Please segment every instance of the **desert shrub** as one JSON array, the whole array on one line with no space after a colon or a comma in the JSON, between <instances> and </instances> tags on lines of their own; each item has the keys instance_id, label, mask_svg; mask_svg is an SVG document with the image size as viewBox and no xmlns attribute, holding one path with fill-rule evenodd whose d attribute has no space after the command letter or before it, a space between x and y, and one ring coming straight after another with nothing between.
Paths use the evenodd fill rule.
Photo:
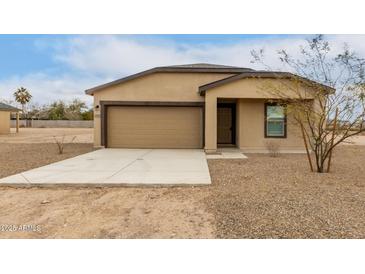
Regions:
<instances>
[{"instance_id":1,"label":"desert shrub","mask_svg":"<svg viewBox=\"0 0 365 274\"><path fill-rule=\"evenodd\" d=\"M269 153L270 157L278 157L280 152L280 146L281 146L279 141L277 140L270 140L265 142L265 145Z\"/></svg>"},{"instance_id":2,"label":"desert shrub","mask_svg":"<svg viewBox=\"0 0 365 274\"><path fill-rule=\"evenodd\" d=\"M64 150L65 142L65 135L63 135L62 138L58 138L55 136L53 136L54 139L58 149L59 154L63 154ZM74 137L72 138L70 143L72 143L76 138L76 136L72 136Z\"/></svg>"}]
</instances>

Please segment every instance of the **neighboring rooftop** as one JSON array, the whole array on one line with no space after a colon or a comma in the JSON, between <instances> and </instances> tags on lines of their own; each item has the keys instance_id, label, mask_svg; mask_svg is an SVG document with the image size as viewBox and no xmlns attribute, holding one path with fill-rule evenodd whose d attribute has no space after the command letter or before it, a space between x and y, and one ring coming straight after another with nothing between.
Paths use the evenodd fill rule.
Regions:
<instances>
[{"instance_id":1,"label":"neighboring rooftop","mask_svg":"<svg viewBox=\"0 0 365 274\"><path fill-rule=\"evenodd\" d=\"M86 89L85 93L92 95L95 91L124 82L143 76L154 73L159 72L200 72L207 73L211 72L216 73L233 73L237 74L245 72L254 72L255 70L249 68L229 66L223 65L212 64L202 63L197 63L193 64L177 65L169 66L165 66L157 67L138 73L104 84L100 85L90 89Z\"/></svg>"},{"instance_id":2,"label":"neighboring rooftop","mask_svg":"<svg viewBox=\"0 0 365 274\"><path fill-rule=\"evenodd\" d=\"M8 111L17 112L21 110L19 109L14 107L0 102L0 111L5 111L3 110Z\"/></svg>"}]
</instances>

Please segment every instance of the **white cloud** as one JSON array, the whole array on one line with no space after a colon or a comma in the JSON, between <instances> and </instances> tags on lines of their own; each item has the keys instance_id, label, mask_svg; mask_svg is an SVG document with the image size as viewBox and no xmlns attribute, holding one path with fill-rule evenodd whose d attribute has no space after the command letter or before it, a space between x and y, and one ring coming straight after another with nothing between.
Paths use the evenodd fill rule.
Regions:
<instances>
[{"instance_id":1,"label":"white cloud","mask_svg":"<svg viewBox=\"0 0 365 274\"><path fill-rule=\"evenodd\" d=\"M285 49L294 56L299 56L299 47L306 44L306 36L278 37L270 37L261 39L239 40L235 43L219 44L210 43L200 44L181 44L161 39L152 40L127 38L122 36L82 36L69 40L63 47L59 47L55 59L71 67L84 72L110 77L116 77L123 76L134 73L157 66L203 62L248 67L256 69L263 69L261 65L249 63L252 59L250 51L254 49L258 50L262 48L265 49L266 60L269 65L274 68L280 68L281 64L278 58L277 51L281 49ZM346 42L361 55L365 57L365 35L330 35L326 37L330 42L335 52L343 48L343 44Z\"/></svg>"},{"instance_id":2,"label":"white cloud","mask_svg":"<svg viewBox=\"0 0 365 274\"><path fill-rule=\"evenodd\" d=\"M55 100L64 100L69 101L75 98L79 98L89 103L92 103L92 97L84 94L84 90L89 87L91 83L95 82L95 80L85 79L77 79L69 75L53 77L41 73L31 74L22 77L16 76L0 81L0 98L7 100L13 100L13 94L19 87L24 86L30 91L33 97L31 101L43 104L51 102Z\"/></svg>"},{"instance_id":3,"label":"white cloud","mask_svg":"<svg viewBox=\"0 0 365 274\"><path fill-rule=\"evenodd\" d=\"M299 52L299 46L305 44L305 37L294 36L285 38L281 37L272 37L261 39L242 40L224 44L207 43L201 44L182 44L162 39L147 39L133 38L129 36L103 36L83 36L62 40L57 43L53 42L48 45L37 45L40 50L52 49L54 53L54 59L62 65L69 68L69 72L59 76L51 76L45 73L36 72L32 74L23 76L16 76L0 81L0 98L8 99L12 97L13 91L20 86L24 86L31 90L35 101L44 103L58 99L69 100L76 97L91 102L91 97L83 94L85 89L134 73L157 66L203 62L248 67L256 69L263 69L260 65L249 63L252 59L250 50L264 48L267 62L272 68L281 68L276 53L278 49L286 49L296 57ZM359 55L365 56L365 35L331 35L327 37L335 51L339 50L346 41Z\"/></svg>"},{"instance_id":4,"label":"white cloud","mask_svg":"<svg viewBox=\"0 0 365 274\"><path fill-rule=\"evenodd\" d=\"M353 50L360 56L364 58L365 58L365 35L349 35L345 34L343 35L330 35L326 37L332 46L333 50L336 51L343 49L343 45L346 43L349 47L349 48Z\"/></svg>"},{"instance_id":5,"label":"white cloud","mask_svg":"<svg viewBox=\"0 0 365 274\"><path fill-rule=\"evenodd\" d=\"M70 39L65 47L59 48L55 58L59 61L65 63L71 67L85 72L116 77L122 75L126 75L157 66L203 62L250 67L263 68L256 65L250 64L251 58L250 50L255 49L265 48L271 65L280 65L275 52L281 48L297 49L299 45L305 42L303 38L288 38L276 39L272 38L264 39L257 39L245 42L239 42L231 44L216 45L211 43L209 44L179 44L172 42L167 42L162 40L154 41L139 40L115 36L85 36Z\"/></svg>"},{"instance_id":6,"label":"white cloud","mask_svg":"<svg viewBox=\"0 0 365 274\"><path fill-rule=\"evenodd\" d=\"M178 53L175 46L155 45L139 42L130 39L118 38L114 36L108 36L92 37L89 36L85 37L80 37L69 40L68 45L56 54L56 60L63 62L76 69L86 72L109 76L124 75L156 66L161 65L189 62L194 60L194 57L183 52Z\"/></svg>"}]
</instances>

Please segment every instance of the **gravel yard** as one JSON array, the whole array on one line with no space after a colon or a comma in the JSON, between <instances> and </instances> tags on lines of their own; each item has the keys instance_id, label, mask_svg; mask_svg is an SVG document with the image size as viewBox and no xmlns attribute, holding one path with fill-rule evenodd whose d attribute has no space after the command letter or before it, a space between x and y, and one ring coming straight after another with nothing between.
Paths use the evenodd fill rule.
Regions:
<instances>
[{"instance_id":1,"label":"gravel yard","mask_svg":"<svg viewBox=\"0 0 365 274\"><path fill-rule=\"evenodd\" d=\"M200 187L140 188L126 187L104 188L22 188L0 187L0 225L20 225L24 224L39 225L41 231L29 232L22 231L12 232L0 231L0 238L365 238L365 147L352 145L339 147L334 156L333 174L309 173L305 155L282 155L276 159L265 155L248 155L249 159L225 160L208 160L213 183L211 186ZM0 144L0 177L4 177L20 171L32 168L92 150L91 144L68 144L65 155L58 155L54 144Z\"/></svg>"},{"instance_id":2,"label":"gravel yard","mask_svg":"<svg viewBox=\"0 0 365 274\"><path fill-rule=\"evenodd\" d=\"M216 237L221 238L365 238L365 147L353 146L349 147L340 147L336 152L332 173L328 174L309 173L305 155L284 155L277 158L271 158L265 155L258 155L252 156L246 161L211 161L209 164L214 185L210 191L210 195L205 201L209 210L215 217Z\"/></svg>"},{"instance_id":3,"label":"gravel yard","mask_svg":"<svg viewBox=\"0 0 365 274\"><path fill-rule=\"evenodd\" d=\"M54 143L39 144L37 143L29 144L17 143L19 144L11 143L0 143L0 178L15 174L24 171L42 166L76 156L93 150L93 145L89 143L77 144L79 143L65 144L64 147L64 153L59 155L57 145Z\"/></svg>"}]
</instances>

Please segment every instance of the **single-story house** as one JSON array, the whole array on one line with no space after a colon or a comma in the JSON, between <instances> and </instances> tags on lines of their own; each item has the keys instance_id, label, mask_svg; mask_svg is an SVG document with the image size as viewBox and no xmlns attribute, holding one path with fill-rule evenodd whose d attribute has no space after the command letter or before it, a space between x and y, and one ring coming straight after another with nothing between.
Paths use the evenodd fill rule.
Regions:
<instances>
[{"instance_id":1,"label":"single-story house","mask_svg":"<svg viewBox=\"0 0 365 274\"><path fill-rule=\"evenodd\" d=\"M267 152L267 141L280 139L280 151L303 152L304 146L299 127L290 123L294 118L283 110L283 106L275 105L276 95L269 92L264 92L263 87L269 83L273 84L286 82L289 86L295 84L290 81L292 74L284 72L260 71L247 68L208 64L189 64L154 68L135 74L86 90L86 94L94 96L94 143L95 147L120 148L204 148L206 152L215 152L219 146L237 147L244 152ZM313 82L303 78L299 88L304 90L308 100L314 99L306 89L310 89L310 85L306 85L306 81Z\"/></svg>"},{"instance_id":2,"label":"single-story house","mask_svg":"<svg viewBox=\"0 0 365 274\"><path fill-rule=\"evenodd\" d=\"M19 113L20 109L13 107L4 103L1 103L0 101L0 134L9 134L10 132L10 123L11 113L16 113L16 117L17 121L16 126L16 132L20 131L19 130Z\"/></svg>"}]
</instances>

